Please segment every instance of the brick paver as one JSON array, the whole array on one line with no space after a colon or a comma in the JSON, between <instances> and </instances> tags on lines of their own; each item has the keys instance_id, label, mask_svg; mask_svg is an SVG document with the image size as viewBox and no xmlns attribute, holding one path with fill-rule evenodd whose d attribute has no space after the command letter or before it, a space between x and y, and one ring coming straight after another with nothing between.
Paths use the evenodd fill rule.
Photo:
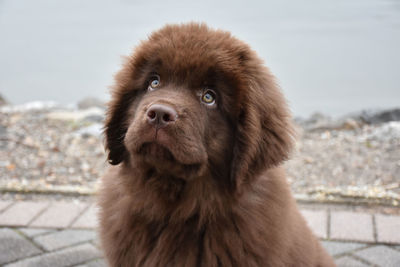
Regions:
<instances>
[{"instance_id":1,"label":"brick paver","mask_svg":"<svg viewBox=\"0 0 400 267\"><path fill-rule=\"evenodd\" d=\"M1 212L11 205L13 203L10 201L4 201L0 200L0 212Z\"/></svg>"},{"instance_id":2,"label":"brick paver","mask_svg":"<svg viewBox=\"0 0 400 267\"><path fill-rule=\"evenodd\" d=\"M336 263L338 267L363 267L370 266L350 256L345 256L336 260L335 263Z\"/></svg>"},{"instance_id":3,"label":"brick paver","mask_svg":"<svg viewBox=\"0 0 400 267\"><path fill-rule=\"evenodd\" d=\"M83 244L81 245L61 250L26 259L4 266L7 267L29 267L33 266L48 267L55 267L53 266L62 267L71 266L83 263L99 257L100 253L93 245L89 244Z\"/></svg>"},{"instance_id":4,"label":"brick paver","mask_svg":"<svg viewBox=\"0 0 400 267\"><path fill-rule=\"evenodd\" d=\"M34 241L46 250L51 251L84 242L93 240L97 237L94 231L86 230L76 230L66 229L68 230L59 231L44 235L39 236L34 238Z\"/></svg>"},{"instance_id":5,"label":"brick paver","mask_svg":"<svg viewBox=\"0 0 400 267\"><path fill-rule=\"evenodd\" d=\"M32 228L19 228L18 230L22 232L25 235L29 237L32 237L48 233L56 231L54 229L50 229Z\"/></svg>"},{"instance_id":6,"label":"brick paver","mask_svg":"<svg viewBox=\"0 0 400 267\"><path fill-rule=\"evenodd\" d=\"M350 252L354 250L359 249L366 246L366 244L349 242L326 241L325 241L321 241L323 245L330 255L334 256Z\"/></svg>"},{"instance_id":7,"label":"brick paver","mask_svg":"<svg viewBox=\"0 0 400 267\"><path fill-rule=\"evenodd\" d=\"M50 207L31 223L31 226L36 227L61 228L64 228L70 225L79 215L87 206L87 204L79 203L57 202L52 203Z\"/></svg>"},{"instance_id":8,"label":"brick paver","mask_svg":"<svg viewBox=\"0 0 400 267\"><path fill-rule=\"evenodd\" d=\"M327 212L324 210L300 210L303 215L307 223L316 236L320 237L321 238L327 238Z\"/></svg>"},{"instance_id":9,"label":"brick paver","mask_svg":"<svg viewBox=\"0 0 400 267\"><path fill-rule=\"evenodd\" d=\"M42 251L34 245L28 240L24 238L14 231L14 230L6 228L2 228L0 231L0 265L22 258L34 255L40 254Z\"/></svg>"},{"instance_id":10,"label":"brick paver","mask_svg":"<svg viewBox=\"0 0 400 267\"><path fill-rule=\"evenodd\" d=\"M98 209L97 205L93 204L76 220L72 226L74 228L97 228L98 222L97 217Z\"/></svg>"},{"instance_id":11,"label":"brick paver","mask_svg":"<svg viewBox=\"0 0 400 267\"><path fill-rule=\"evenodd\" d=\"M96 259L98 260L95 260L88 262L87 263L76 266L77 267L106 267L108 266L106 262L105 261L101 259Z\"/></svg>"},{"instance_id":12,"label":"brick paver","mask_svg":"<svg viewBox=\"0 0 400 267\"><path fill-rule=\"evenodd\" d=\"M375 217L377 232L377 241L387 243L400 243L400 216L393 216L377 214Z\"/></svg>"},{"instance_id":13,"label":"brick paver","mask_svg":"<svg viewBox=\"0 0 400 267\"><path fill-rule=\"evenodd\" d=\"M25 226L50 204L46 202L33 202L25 201L23 202L19 202L15 203L12 207L0 214L0 225L13 226Z\"/></svg>"},{"instance_id":14,"label":"brick paver","mask_svg":"<svg viewBox=\"0 0 400 267\"><path fill-rule=\"evenodd\" d=\"M358 213L347 211L331 211L331 229L330 238L335 239L355 241L374 242L374 237L372 219L372 215L364 213Z\"/></svg>"},{"instance_id":15,"label":"brick paver","mask_svg":"<svg viewBox=\"0 0 400 267\"><path fill-rule=\"evenodd\" d=\"M396 267L400 266L400 251L398 251L389 247L385 246L374 246L357 252L354 254L359 257L379 266L386 267Z\"/></svg>"},{"instance_id":16,"label":"brick paver","mask_svg":"<svg viewBox=\"0 0 400 267\"><path fill-rule=\"evenodd\" d=\"M97 227L97 205L88 203L69 203L62 201L52 203L23 201L14 203L0 204L9 208L0 213L0 265L16 267L31 266L75 266L84 267L107 266L98 250L99 246L95 228ZM328 208L306 209L301 211L309 226L316 235L323 239L322 244L334 258L338 266L400 266L399 216L377 214L373 215L359 212L333 210L328 218ZM1 228L2 225L15 228ZM376 232L374 236L374 221Z\"/></svg>"}]
</instances>

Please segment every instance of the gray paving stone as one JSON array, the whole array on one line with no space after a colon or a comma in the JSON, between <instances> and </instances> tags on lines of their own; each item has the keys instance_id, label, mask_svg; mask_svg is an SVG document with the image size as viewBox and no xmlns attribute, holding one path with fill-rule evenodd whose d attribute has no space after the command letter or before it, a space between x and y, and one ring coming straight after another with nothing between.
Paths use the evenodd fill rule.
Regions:
<instances>
[{"instance_id":1,"label":"gray paving stone","mask_svg":"<svg viewBox=\"0 0 400 267\"><path fill-rule=\"evenodd\" d=\"M354 241L358 241L373 242L374 240L372 219L372 215L364 213L356 213L348 211L332 211L331 214L331 219L330 238L334 239Z\"/></svg>"},{"instance_id":2,"label":"gray paving stone","mask_svg":"<svg viewBox=\"0 0 400 267\"><path fill-rule=\"evenodd\" d=\"M338 267L362 267L369 266L360 261L356 259L351 257L352 256L343 256L335 261Z\"/></svg>"},{"instance_id":3,"label":"gray paving stone","mask_svg":"<svg viewBox=\"0 0 400 267\"><path fill-rule=\"evenodd\" d=\"M22 226L26 226L29 222L50 204L47 202L35 202L26 201L22 202L17 202L12 206L2 213L0 215L0 225Z\"/></svg>"},{"instance_id":4,"label":"gray paving stone","mask_svg":"<svg viewBox=\"0 0 400 267\"><path fill-rule=\"evenodd\" d=\"M73 221L82 211L88 204L81 203L65 202L53 202L51 206L30 224L30 226L36 227L63 228L68 227Z\"/></svg>"},{"instance_id":5,"label":"gray paving stone","mask_svg":"<svg viewBox=\"0 0 400 267\"><path fill-rule=\"evenodd\" d=\"M6 201L0 200L0 213L4 211L2 210L4 210L13 203L10 201Z\"/></svg>"},{"instance_id":6,"label":"gray paving stone","mask_svg":"<svg viewBox=\"0 0 400 267\"><path fill-rule=\"evenodd\" d=\"M391 216L387 215L377 214L375 217L377 232L377 240L380 242L399 244L400 244L400 216Z\"/></svg>"},{"instance_id":7,"label":"gray paving stone","mask_svg":"<svg viewBox=\"0 0 400 267\"><path fill-rule=\"evenodd\" d=\"M75 230L69 229L67 230L59 231L44 235L37 236L32 240L48 251L51 251L69 246L87 241L90 241L96 238L96 234L95 231L85 230Z\"/></svg>"},{"instance_id":8,"label":"gray paving stone","mask_svg":"<svg viewBox=\"0 0 400 267\"><path fill-rule=\"evenodd\" d=\"M0 265L9 262L22 258L34 255L41 253L41 250L35 246L28 240L24 238L17 233L11 229L7 228L0 228Z\"/></svg>"},{"instance_id":9,"label":"gray paving stone","mask_svg":"<svg viewBox=\"0 0 400 267\"><path fill-rule=\"evenodd\" d=\"M375 246L359 251L355 253L354 254L366 260L379 266L390 267L396 267L400 266L400 251L395 250L387 246L379 245L380 246Z\"/></svg>"},{"instance_id":10,"label":"gray paving stone","mask_svg":"<svg viewBox=\"0 0 400 267\"><path fill-rule=\"evenodd\" d=\"M365 244L359 243L346 242L328 241L322 241L323 246L324 246L330 255L335 256L343 253L352 251L366 246Z\"/></svg>"},{"instance_id":11,"label":"gray paving stone","mask_svg":"<svg viewBox=\"0 0 400 267\"><path fill-rule=\"evenodd\" d=\"M78 267L106 267L108 266L105 260L103 259L96 259L98 260L91 261L87 263L81 265L75 266Z\"/></svg>"},{"instance_id":12,"label":"gray paving stone","mask_svg":"<svg viewBox=\"0 0 400 267\"><path fill-rule=\"evenodd\" d=\"M5 267L30 267L34 266L47 267L55 267L53 266L62 267L71 266L87 262L93 259L100 257L100 253L93 245L89 244L83 244L81 245L57 251L26 259L7 265Z\"/></svg>"},{"instance_id":13,"label":"gray paving stone","mask_svg":"<svg viewBox=\"0 0 400 267\"><path fill-rule=\"evenodd\" d=\"M94 204L90 206L88 210L87 210L76 220L72 226L74 228L97 228L98 224L98 216L97 218L98 209L97 205Z\"/></svg>"},{"instance_id":14,"label":"gray paving stone","mask_svg":"<svg viewBox=\"0 0 400 267\"><path fill-rule=\"evenodd\" d=\"M101 243L98 235L96 235L96 237L92 242L96 247L101 249Z\"/></svg>"},{"instance_id":15,"label":"gray paving stone","mask_svg":"<svg viewBox=\"0 0 400 267\"><path fill-rule=\"evenodd\" d=\"M19 228L18 230L22 232L24 234L29 237L33 237L39 235L48 233L56 231L54 229L50 229L36 228Z\"/></svg>"},{"instance_id":16,"label":"gray paving stone","mask_svg":"<svg viewBox=\"0 0 400 267\"><path fill-rule=\"evenodd\" d=\"M303 215L307 223L316 236L320 238L327 238L327 212L324 210L300 210Z\"/></svg>"}]
</instances>

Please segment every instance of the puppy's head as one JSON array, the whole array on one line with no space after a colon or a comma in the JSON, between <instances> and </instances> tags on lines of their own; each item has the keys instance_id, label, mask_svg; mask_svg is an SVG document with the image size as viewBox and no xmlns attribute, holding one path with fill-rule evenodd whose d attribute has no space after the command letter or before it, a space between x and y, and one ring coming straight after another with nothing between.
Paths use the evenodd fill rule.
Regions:
<instances>
[{"instance_id":1,"label":"puppy's head","mask_svg":"<svg viewBox=\"0 0 400 267\"><path fill-rule=\"evenodd\" d=\"M241 187L243 183L248 184L262 170L278 164L287 157L291 144L291 129L285 103L268 70L263 66L261 61L249 47L226 32L211 30L204 25L188 24L167 26L151 35L148 40L138 46L132 56L128 57L122 69L117 75L112 97L109 107L105 131L109 162L115 165L124 162L135 162L151 170L186 180L206 174L227 182L235 188Z\"/></svg>"}]
</instances>

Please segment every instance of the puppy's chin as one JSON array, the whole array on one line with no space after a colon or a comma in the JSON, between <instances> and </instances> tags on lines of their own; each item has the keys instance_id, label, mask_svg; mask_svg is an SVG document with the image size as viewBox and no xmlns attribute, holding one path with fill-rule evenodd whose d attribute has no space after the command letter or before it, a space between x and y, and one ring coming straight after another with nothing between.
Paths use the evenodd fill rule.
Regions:
<instances>
[{"instance_id":1,"label":"puppy's chin","mask_svg":"<svg viewBox=\"0 0 400 267\"><path fill-rule=\"evenodd\" d=\"M179 178L187 180L196 177L200 176L203 174L205 167L205 162L201 162L188 164L182 162L176 159L169 149L163 145L156 142L144 142L140 147L137 153L136 152L136 157L144 161L149 167L155 171L160 174L167 174Z\"/></svg>"},{"instance_id":2,"label":"puppy's chin","mask_svg":"<svg viewBox=\"0 0 400 267\"><path fill-rule=\"evenodd\" d=\"M157 164L157 163L166 161L168 162L172 162L176 161L174 157L170 151L164 146L156 142L145 142L139 149L138 154L143 156L145 160L149 162L147 163L152 163Z\"/></svg>"}]
</instances>

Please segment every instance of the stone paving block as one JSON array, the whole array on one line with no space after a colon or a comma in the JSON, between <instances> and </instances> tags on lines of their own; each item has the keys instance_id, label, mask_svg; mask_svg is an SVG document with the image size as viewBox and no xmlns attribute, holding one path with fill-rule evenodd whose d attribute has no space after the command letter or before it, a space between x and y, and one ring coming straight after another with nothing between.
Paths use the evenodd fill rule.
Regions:
<instances>
[{"instance_id":1,"label":"stone paving block","mask_svg":"<svg viewBox=\"0 0 400 267\"><path fill-rule=\"evenodd\" d=\"M364 213L356 213L348 211L331 211L331 219L330 238L335 239L343 240L358 241L373 242L374 240L372 219L372 215Z\"/></svg>"},{"instance_id":2,"label":"stone paving block","mask_svg":"<svg viewBox=\"0 0 400 267\"><path fill-rule=\"evenodd\" d=\"M391 216L387 215L377 214L375 217L377 232L377 240L380 242L399 244L400 244L400 216Z\"/></svg>"},{"instance_id":3,"label":"stone paving block","mask_svg":"<svg viewBox=\"0 0 400 267\"><path fill-rule=\"evenodd\" d=\"M22 232L24 234L29 237L33 237L39 235L48 233L56 231L54 229L50 229L34 228L19 228L18 230Z\"/></svg>"},{"instance_id":4,"label":"stone paving block","mask_svg":"<svg viewBox=\"0 0 400 267\"><path fill-rule=\"evenodd\" d=\"M81 265L75 266L78 267L106 267L108 266L105 260L103 259L96 259L98 260L91 261L87 263Z\"/></svg>"},{"instance_id":5,"label":"stone paving block","mask_svg":"<svg viewBox=\"0 0 400 267\"><path fill-rule=\"evenodd\" d=\"M9 262L22 258L39 254L41 250L35 246L28 240L23 237L11 229L7 228L0 228L0 265Z\"/></svg>"},{"instance_id":6,"label":"stone paving block","mask_svg":"<svg viewBox=\"0 0 400 267\"><path fill-rule=\"evenodd\" d=\"M96 238L96 234L95 231L87 230L77 230L67 229L69 230L57 231L49 234L37 236L32 240L48 251L51 251L83 242L90 241Z\"/></svg>"},{"instance_id":7,"label":"stone paving block","mask_svg":"<svg viewBox=\"0 0 400 267\"><path fill-rule=\"evenodd\" d=\"M60 202L53 202L51 206L29 225L35 227L63 228L68 227L73 221L82 211L83 209L87 207L87 203Z\"/></svg>"},{"instance_id":8,"label":"stone paving block","mask_svg":"<svg viewBox=\"0 0 400 267\"><path fill-rule=\"evenodd\" d=\"M307 223L315 235L319 237L320 238L327 238L327 212L324 210L300 210L303 215Z\"/></svg>"},{"instance_id":9,"label":"stone paving block","mask_svg":"<svg viewBox=\"0 0 400 267\"><path fill-rule=\"evenodd\" d=\"M30 267L34 266L47 267L55 267L53 266L62 267L71 266L87 262L93 259L100 257L100 253L93 245L89 244L84 244L77 246L68 248L54 252L49 253L22 260L5 266L6 267Z\"/></svg>"},{"instance_id":10,"label":"stone paving block","mask_svg":"<svg viewBox=\"0 0 400 267\"><path fill-rule=\"evenodd\" d=\"M26 201L22 202L17 202L12 206L2 213L0 215L0 225L23 226L27 225L34 218L50 204L47 202L35 202Z\"/></svg>"},{"instance_id":11,"label":"stone paving block","mask_svg":"<svg viewBox=\"0 0 400 267\"><path fill-rule=\"evenodd\" d=\"M377 246L375 246L353 253L359 257L379 266L390 267L396 267L400 266L400 251L398 251L387 246L381 245Z\"/></svg>"},{"instance_id":12,"label":"stone paving block","mask_svg":"<svg viewBox=\"0 0 400 267\"><path fill-rule=\"evenodd\" d=\"M350 256L345 256L336 260L335 262L338 267L362 267L369 266L358 260Z\"/></svg>"},{"instance_id":13,"label":"stone paving block","mask_svg":"<svg viewBox=\"0 0 400 267\"><path fill-rule=\"evenodd\" d=\"M101 249L101 242L98 235L96 235L96 238L92 241L92 245L93 243L97 248Z\"/></svg>"},{"instance_id":14,"label":"stone paving block","mask_svg":"<svg viewBox=\"0 0 400 267\"><path fill-rule=\"evenodd\" d=\"M98 216L97 218L98 209L97 205L94 204L90 206L88 210L87 210L76 220L72 226L74 228L97 228L98 224Z\"/></svg>"},{"instance_id":15,"label":"stone paving block","mask_svg":"<svg viewBox=\"0 0 400 267\"><path fill-rule=\"evenodd\" d=\"M346 242L328 241L322 241L322 245L323 245L330 255L335 256L344 253L352 251L366 246L365 244L359 243Z\"/></svg>"},{"instance_id":16,"label":"stone paving block","mask_svg":"<svg viewBox=\"0 0 400 267\"><path fill-rule=\"evenodd\" d=\"M6 201L0 200L0 213L12 204L12 202L10 201Z\"/></svg>"}]
</instances>

